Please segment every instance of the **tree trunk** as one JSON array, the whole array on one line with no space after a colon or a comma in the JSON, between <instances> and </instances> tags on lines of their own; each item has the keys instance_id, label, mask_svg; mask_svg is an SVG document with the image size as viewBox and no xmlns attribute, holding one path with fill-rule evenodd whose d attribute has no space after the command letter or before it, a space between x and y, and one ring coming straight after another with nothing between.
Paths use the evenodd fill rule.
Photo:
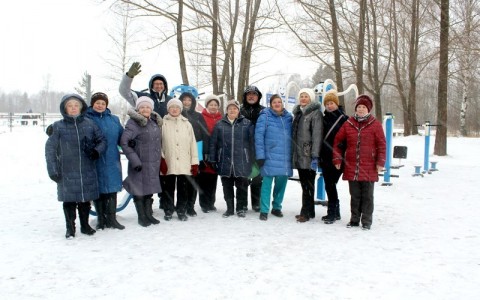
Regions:
<instances>
[{"instance_id":1,"label":"tree trunk","mask_svg":"<svg viewBox=\"0 0 480 300\"><path fill-rule=\"evenodd\" d=\"M363 94L364 89L363 78L363 69L364 53L365 31L366 24L365 20L367 5L366 0L360 0L360 11L359 30L359 34L357 46L357 51L356 74L356 82L359 93Z\"/></svg>"},{"instance_id":2,"label":"tree trunk","mask_svg":"<svg viewBox=\"0 0 480 300\"><path fill-rule=\"evenodd\" d=\"M438 97L437 127L434 150L434 155L443 156L447 155L447 110L448 88L448 59L449 47L448 43L449 33L449 0L441 0L440 8L441 12L440 29L440 45L439 68Z\"/></svg>"},{"instance_id":3,"label":"tree trunk","mask_svg":"<svg viewBox=\"0 0 480 300\"><path fill-rule=\"evenodd\" d=\"M332 39L334 51L335 78L338 91L344 91L343 85L342 68L341 63L340 46L338 36L338 24L335 7L335 0L329 0L329 7L332 25ZM340 97L340 104L345 107L344 97Z\"/></svg>"},{"instance_id":4,"label":"tree trunk","mask_svg":"<svg viewBox=\"0 0 480 300\"><path fill-rule=\"evenodd\" d=\"M176 29L177 39L177 48L178 50L180 67L183 84L189 85L189 83L186 63L185 54L183 43L183 30L182 26L183 20L183 10L184 6L183 4L183 0L178 0L178 12Z\"/></svg>"}]
</instances>

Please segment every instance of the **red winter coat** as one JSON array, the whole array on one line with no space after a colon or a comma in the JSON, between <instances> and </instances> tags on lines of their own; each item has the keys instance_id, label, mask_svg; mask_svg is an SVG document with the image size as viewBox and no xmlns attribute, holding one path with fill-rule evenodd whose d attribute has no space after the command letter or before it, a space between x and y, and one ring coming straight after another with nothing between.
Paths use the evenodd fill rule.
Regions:
<instances>
[{"instance_id":1,"label":"red winter coat","mask_svg":"<svg viewBox=\"0 0 480 300\"><path fill-rule=\"evenodd\" d=\"M209 113L207 109L205 107L202 112L202 115L207 125L209 135L211 135L216 124L216 123L222 119L222 116L220 112L214 113L216 114ZM201 171L203 172L212 174L216 174L216 172L208 163L206 168ZM203 145L204 149L204 154L205 152L205 148L208 153L209 145Z\"/></svg>"},{"instance_id":2,"label":"red winter coat","mask_svg":"<svg viewBox=\"0 0 480 300\"><path fill-rule=\"evenodd\" d=\"M344 165L343 180L354 181L378 181L377 165L384 167L386 158L386 142L385 137L381 123L376 120L372 115L366 120L359 123L354 117L350 117L343 125L335 136L334 144L333 157L332 161L334 165L342 163L343 151L339 145L346 145L346 149L344 157Z\"/></svg>"}]
</instances>

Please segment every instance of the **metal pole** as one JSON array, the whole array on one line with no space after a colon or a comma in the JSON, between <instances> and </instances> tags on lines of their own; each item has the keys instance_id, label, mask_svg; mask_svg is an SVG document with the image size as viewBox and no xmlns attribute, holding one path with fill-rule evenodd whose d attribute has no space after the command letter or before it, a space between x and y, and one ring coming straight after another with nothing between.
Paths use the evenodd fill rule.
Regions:
<instances>
[{"instance_id":1,"label":"metal pole","mask_svg":"<svg viewBox=\"0 0 480 300\"><path fill-rule=\"evenodd\" d=\"M424 159L424 168L423 173L424 173L428 172L429 166L429 153L430 135L430 121L426 121L424 125L423 125L425 129L425 140Z\"/></svg>"},{"instance_id":2,"label":"metal pole","mask_svg":"<svg viewBox=\"0 0 480 300\"><path fill-rule=\"evenodd\" d=\"M393 117L392 113L386 113L385 117L385 124L386 146L386 159L384 175L384 183L381 185L392 185L392 183L390 183L391 171L392 150L393 138Z\"/></svg>"}]
</instances>

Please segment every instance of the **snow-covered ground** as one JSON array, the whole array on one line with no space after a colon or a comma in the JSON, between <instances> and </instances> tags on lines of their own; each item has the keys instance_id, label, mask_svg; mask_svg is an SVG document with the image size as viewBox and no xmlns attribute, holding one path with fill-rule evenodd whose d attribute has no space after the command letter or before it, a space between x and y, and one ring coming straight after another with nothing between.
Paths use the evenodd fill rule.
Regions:
<instances>
[{"instance_id":1,"label":"snow-covered ground","mask_svg":"<svg viewBox=\"0 0 480 300\"><path fill-rule=\"evenodd\" d=\"M480 299L480 262L479 197L480 139L448 138L448 157L430 157L437 162L438 171L423 177L411 177L415 165L422 165L424 138L419 136L394 138L394 145L408 145L408 158L402 161L405 167L391 172L401 177L392 179L393 186L376 185L374 218L371 232L345 228L349 218L349 197L347 183L339 182L342 220L327 226L318 218L327 211L323 206L316 206L317 218L304 224L295 223L295 217L301 207L301 188L297 182L288 182L283 211L286 217L280 219L270 215L267 222L259 221L257 213L249 212L245 219L220 217L225 208L220 181L217 196L218 213L203 214L197 206L198 216L182 223L176 219L165 222L156 200L154 214L162 221L158 226L139 227L133 204L118 214L118 220L127 227L124 231L106 229L92 236L80 235L77 222L77 238L66 241L62 206L56 199L56 186L47 176L44 154L45 135L41 127L0 130L1 153L0 158L0 234L1 238L0 261L0 293L2 299L26 299L35 298L58 299L356 299ZM91 217L90 223L94 227L96 220Z\"/></svg>"}]
</instances>

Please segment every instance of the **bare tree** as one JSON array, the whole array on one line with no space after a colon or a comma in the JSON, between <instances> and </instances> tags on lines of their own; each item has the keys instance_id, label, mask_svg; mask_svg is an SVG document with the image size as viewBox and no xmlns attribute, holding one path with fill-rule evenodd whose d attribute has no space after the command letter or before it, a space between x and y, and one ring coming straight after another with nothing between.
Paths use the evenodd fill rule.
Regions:
<instances>
[{"instance_id":1,"label":"bare tree","mask_svg":"<svg viewBox=\"0 0 480 300\"><path fill-rule=\"evenodd\" d=\"M79 95L83 97L87 101L91 98L92 92L91 79L91 75L86 71L85 71L81 79L78 83L79 87L75 87L75 89Z\"/></svg>"},{"instance_id":2,"label":"bare tree","mask_svg":"<svg viewBox=\"0 0 480 300\"><path fill-rule=\"evenodd\" d=\"M437 123L439 125L436 132L434 151L435 155L443 156L447 155L447 110L448 88L448 70L449 38L449 0L440 0L440 7L441 16L440 27L440 49L439 64L438 87L438 100Z\"/></svg>"}]
</instances>

